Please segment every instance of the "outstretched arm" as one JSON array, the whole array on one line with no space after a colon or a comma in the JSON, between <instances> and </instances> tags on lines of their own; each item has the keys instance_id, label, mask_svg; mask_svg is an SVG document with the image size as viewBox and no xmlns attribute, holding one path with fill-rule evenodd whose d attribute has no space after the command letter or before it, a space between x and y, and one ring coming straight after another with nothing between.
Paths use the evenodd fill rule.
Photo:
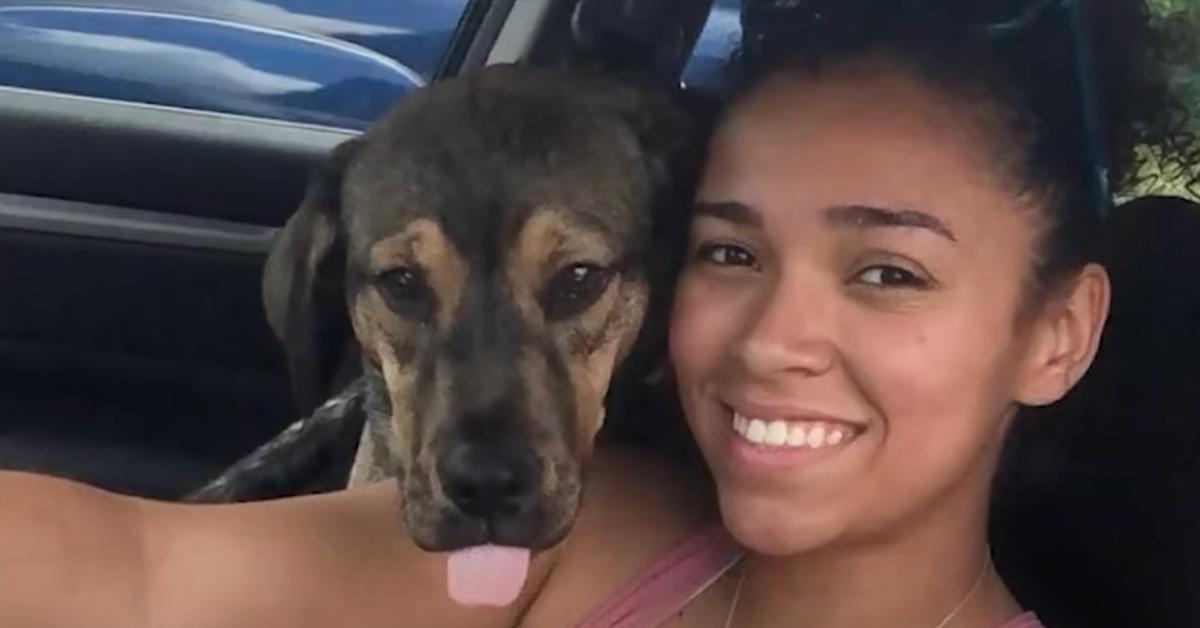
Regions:
<instances>
[{"instance_id":1,"label":"outstretched arm","mask_svg":"<svg viewBox=\"0 0 1200 628\"><path fill-rule=\"evenodd\" d=\"M0 472L0 626L19 626L29 628L48 628L84 626L123 628L146 626L146 542L140 502L68 481L21 473Z\"/></svg>"}]
</instances>

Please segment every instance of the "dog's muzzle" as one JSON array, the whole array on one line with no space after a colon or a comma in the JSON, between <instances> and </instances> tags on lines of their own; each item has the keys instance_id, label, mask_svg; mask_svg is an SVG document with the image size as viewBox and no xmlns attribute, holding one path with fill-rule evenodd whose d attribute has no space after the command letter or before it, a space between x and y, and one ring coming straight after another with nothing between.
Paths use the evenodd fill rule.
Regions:
<instances>
[{"instance_id":1,"label":"dog's muzzle","mask_svg":"<svg viewBox=\"0 0 1200 628\"><path fill-rule=\"evenodd\" d=\"M448 446L438 461L438 474L443 492L452 504L464 515L493 528L507 519L520 518L534 510L539 500L543 465L535 452L528 444L512 440L501 442L489 442L479 438L458 440Z\"/></svg>"}]
</instances>

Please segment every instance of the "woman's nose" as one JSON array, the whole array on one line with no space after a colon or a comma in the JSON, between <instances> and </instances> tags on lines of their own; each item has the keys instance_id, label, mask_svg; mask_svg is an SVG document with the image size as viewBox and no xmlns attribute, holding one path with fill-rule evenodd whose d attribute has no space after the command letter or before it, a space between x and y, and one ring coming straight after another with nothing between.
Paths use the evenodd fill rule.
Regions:
<instances>
[{"instance_id":1,"label":"woman's nose","mask_svg":"<svg viewBox=\"0 0 1200 628\"><path fill-rule=\"evenodd\" d=\"M810 282L779 280L761 300L754 316L750 320L736 350L744 368L754 376L765 378L786 373L815 376L831 370L836 360L836 347L831 332L830 299L824 298Z\"/></svg>"}]
</instances>

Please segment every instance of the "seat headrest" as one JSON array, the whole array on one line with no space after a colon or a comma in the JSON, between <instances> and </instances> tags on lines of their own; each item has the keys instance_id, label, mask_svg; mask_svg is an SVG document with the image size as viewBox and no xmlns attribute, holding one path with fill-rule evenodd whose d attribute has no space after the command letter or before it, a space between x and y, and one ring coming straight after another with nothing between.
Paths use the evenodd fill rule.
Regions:
<instances>
[{"instance_id":1,"label":"seat headrest","mask_svg":"<svg viewBox=\"0 0 1200 628\"><path fill-rule=\"evenodd\" d=\"M1105 262L1113 284L1113 303L1102 349L1095 365L1096 376L1088 384L1091 389L1099 385L1119 387L1122 394L1161 392L1163 386L1176 385L1187 379L1200 386L1200 311L1200 204L1179 198L1154 196L1137 199L1116 207L1106 228Z\"/></svg>"},{"instance_id":2,"label":"seat headrest","mask_svg":"<svg viewBox=\"0 0 1200 628\"><path fill-rule=\"evenodd\" d=\"M1020 600L1040 613L1046 625L1063 627L1200 626L1200 481L1200 205L1180 198L1145 197L1117 206L1106 223L1104 261L1113 285L1112 307L1096 362L1078 386L1057 405L1025 411L1014 425L996 482L992 523L997 565Z\"/></svg>"}]
</instances>

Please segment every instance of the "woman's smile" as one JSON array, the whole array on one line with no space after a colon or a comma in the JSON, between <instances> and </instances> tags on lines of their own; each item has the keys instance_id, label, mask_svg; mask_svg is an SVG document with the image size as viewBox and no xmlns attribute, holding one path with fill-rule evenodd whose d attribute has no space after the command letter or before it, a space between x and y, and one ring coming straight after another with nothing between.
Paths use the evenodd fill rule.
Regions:
<instances>
[{"instance_id":1,"label":"woman's smile","mask_svg":"<svg viewBox=\"0 0 1200 628\"><path fill-rule=\"evenodd\" d=\"M792 471L821 462L850 448L870 428L867 421L851 417L850 413L834 412L801 405L775 402L757 402L730 395L715 400L711 405L718 420L728 427L729 446L728 453L732 464L750 472L759 467L766 469L785 467Z\"/></svg>"}]
</instances>

